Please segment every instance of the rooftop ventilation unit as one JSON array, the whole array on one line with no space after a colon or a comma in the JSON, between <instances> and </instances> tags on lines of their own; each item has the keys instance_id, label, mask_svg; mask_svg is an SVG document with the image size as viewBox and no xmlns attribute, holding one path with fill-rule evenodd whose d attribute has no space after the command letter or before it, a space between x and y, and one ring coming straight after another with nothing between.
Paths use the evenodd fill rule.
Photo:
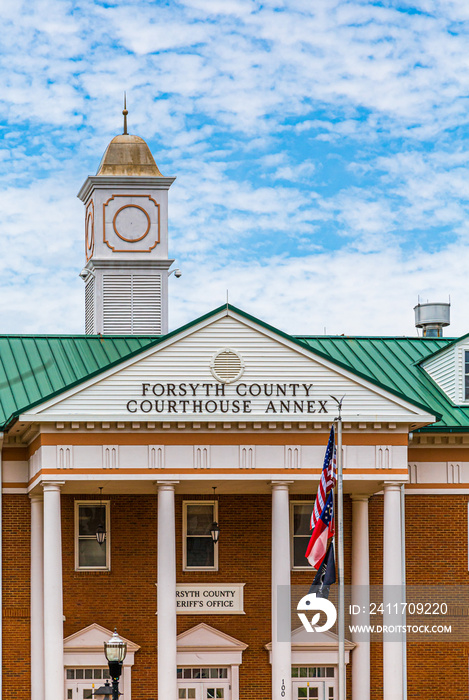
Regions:
<instances>
[{"instance_id":1,"label":"rooftop ventilation unit","mask_svg":"<svg viewBox=\"0 0 469 700\"><path fill-rule=\"evenodd\" d=\"M426 337L438 338L443 336L443 328L450 325L450 302L442 303L419 303L414 307L415 315L415 324L417 328L423 329L423 336Z\"/></svg>"}]
</instances>

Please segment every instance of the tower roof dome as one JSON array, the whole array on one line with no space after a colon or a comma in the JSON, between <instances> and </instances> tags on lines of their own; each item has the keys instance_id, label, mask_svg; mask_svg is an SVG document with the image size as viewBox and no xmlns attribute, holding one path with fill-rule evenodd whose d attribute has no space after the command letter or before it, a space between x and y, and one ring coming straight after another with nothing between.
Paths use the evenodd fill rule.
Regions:
<instances>
[{"instance_id":1,"label":"tower roof dome","mask_svg":"<svg viewBox=\"0 0 469 700\"><path fill-rule=\"evenodd\" d=\"M134 176L163 177L157 166L146 142L141 138L137 136L124 133L113 138L109 144L104 154L97 172L97 176Z\"/></svg>"}]
</instances>

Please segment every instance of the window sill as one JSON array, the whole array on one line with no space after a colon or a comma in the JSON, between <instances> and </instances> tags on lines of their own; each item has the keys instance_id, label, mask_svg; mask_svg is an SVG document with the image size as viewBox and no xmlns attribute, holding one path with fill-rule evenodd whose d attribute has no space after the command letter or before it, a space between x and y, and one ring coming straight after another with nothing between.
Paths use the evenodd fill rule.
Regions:
<instances>
[{"instance_id":1,"label":"window sill","mask_svg":"<svg viewBox=\"0 0 469 700\"><path fill-rule=\"evenodd\" d=\"M75 569L75 573L84 574L110 574L112 570L108 569Z\"/></svg>"}]
</instances>

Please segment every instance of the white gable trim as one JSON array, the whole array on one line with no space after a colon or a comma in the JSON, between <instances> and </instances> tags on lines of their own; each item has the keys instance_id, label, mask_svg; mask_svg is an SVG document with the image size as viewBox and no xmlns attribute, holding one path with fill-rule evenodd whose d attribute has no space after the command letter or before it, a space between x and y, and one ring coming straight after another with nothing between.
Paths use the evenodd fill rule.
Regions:
<instances>
[{"instance_id":1,"label":"white gable trim","mask_svg":"<svg viewBox=\"0 0 469 700\"><path fill-rule=\"evenodd\" d=\"M400 416L397 420L402 423L410 422L415 418L419 418L419 424L435 422L435 416L428 414L413 404L400 398L388 391L316 354L311 350L304 348L257 323L229 309L224 309L215 315L177 333L169 339L149 348L84 382L37 406L19 417L21 421L36 420L40 417L43 421L56 421L62 418L60 411L46 415L41 415L47 410L58 405L63 401L112 376L152 355L205 328L216 323L224 317L229 316L242 325L248 327L296 353L347 379L407 411L409 416ZM243 415L243 421L259 421L259 414ZM331 415L313 417L315 421L321 421L330 422ZM296 416L289 415L288 421L305 421L305 416ZM214 416L199 415L196 419L202 421L213 421ZM114 416L107 415L103 420L122 420L122 414ZM99 415L89 414L88 420L101 420ZM353 416L348 413L347 420L361 420L359 415ZM383 416L373 416L373 420L379 421ZM126 420L132 420L132 416L126 416ZM390 418L386 413L388 421L395 417ZM280 417L276 416L277 422Z\"/></svg>"},{"instance_id":2,"label":"white gable trim","mask_svg":"<svg viewBox=\"0 0 469 700\"><path fill-rule=\"evenodd\" d=\"M78 649L81 651L95 651L98 649L104 658L103 644L111 638L114 632L95 623L71 635L64 639L64 652L68 653ZM140 648L140 646L120 635L121 639L127 643L127 654L135 654ZM131 661L133 664L133 657Z\"/></svg>"}]
</instances>

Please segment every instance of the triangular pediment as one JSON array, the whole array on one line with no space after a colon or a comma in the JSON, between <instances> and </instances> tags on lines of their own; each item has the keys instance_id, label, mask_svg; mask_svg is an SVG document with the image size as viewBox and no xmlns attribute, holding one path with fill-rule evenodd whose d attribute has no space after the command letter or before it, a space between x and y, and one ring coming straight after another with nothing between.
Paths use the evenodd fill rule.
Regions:
<instances>
[{"instance_id":1,"label":"triangular pediment","mask_svg":"<svg viewBox=\"0 0 469 700\"><path fill-rule=\"evenodd\" d=\"M190 650L194 649L201 650L234 651L244 651L248 645L204 623L201 623L178 635L177 640L177 646L178 650Z\"/></svg>"},{"instance_id":2,"label":"triangular pediment","mask_svg":"<svg viewBox=\"0 0 469 700\"><path fill-rule=\"evenodd\" d=\"M111 639L113 632L95 623L71 635L64 639L64 651L68 651L103 650L103 644ZM123 641L127 643L127 648L129 652L137 652L141 647L121 635L119 635Z\"/></svg>"},{"instance_id":3,"label":"triangular pediment","mask_svg":"<svg viewBox=\"0 0 469 700\"><path fill-rule=\"evenodd\" d=\"M174 333L124 362L30 410L24 417L38 417L43 420L63 420L72 419L129 421L194 420L207 421L220 420L329 421L336 416L336 406L332 396L344 396L343 418L353 420L385 420L424 424L432 421L430 410L412 402L353 372L291 337L230 309L222 310ZM231 373L230 381L226 382L226 372Z\"/></svg>"}]
</instances>

